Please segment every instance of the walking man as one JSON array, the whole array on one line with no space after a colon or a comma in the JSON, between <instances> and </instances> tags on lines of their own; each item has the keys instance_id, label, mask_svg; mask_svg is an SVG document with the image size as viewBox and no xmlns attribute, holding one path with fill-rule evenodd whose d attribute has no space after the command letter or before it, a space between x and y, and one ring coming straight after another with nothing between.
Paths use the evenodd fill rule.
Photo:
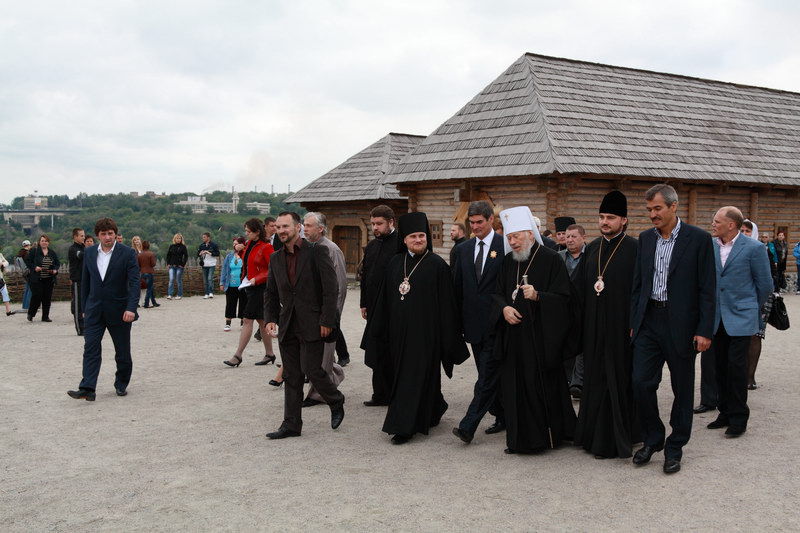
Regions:
<instances>
[{"instance_id":1,"label":"walking man","mask_svg":"<svg viewBox=\"0 0 800 533\"><path fill-rule=\"evenodd\" d=\"M114 386L118 396L125 396L132 372L130 336L132 322L138 318L137 311L140 289L140 279L136 253L132 248L116 241L117 225L111 218L102 218L95 224L95 232L101 244L84 250L81 284L81 297L84 316L84 336L83 377L78 390L71 390L67 392L72 398L94 401L96 385L101 365L101 342L104 334L107 329L113 340L117 368Z\"/></svg>"},{"instance_id":2,"label":"walking man","mask_svg":"<svg viewBox=\"0 0 800 533\"><path fill-rule=\"evenodd\" d=\"M80 292L80 284L82 275L85 234L84 230L79 228L72 229L73 242L68 251L69 272L71 291L71 311L72 312L77 335L82 336L84 330Z\"/></svg>"},{"instance_id":3,"label":"walking man","mask_svg":"<svg viewBox=\"0 0 800 533\"><path fill-rule=\"evenodd\" d=\"M746 431L749 414L747 403L748 368L747 359L751 338L760 328L760 310L772 290L772 280L768 258L763 252L763 247L755 240L740 236L740 230L743 220L742 212L734 206L727 206L718 210L713 219L712 229L716 267L717 292L713 349L717 387L719 415L716 420L707 425L709 429L727 428L725 435L729 437L738 437Z\"/></svg>"},{"instance_id":4,"label":"walking man","mask_svg":"<svg viewBox=\"0 0 800 533\"><path fill-rule=\"evenodd\" d=\"M308 376L316 391L331 409L331 428L338 428L344 417L344 397L322 367L324 342L335 341L335 333L339 320L337 309L338 286L335 272L328 249L322 246L313 246L300 236L300 219L296 212L282 212L276 220L276 228L284 247L271 257L264 302L264 311L267 333L278 337L283 363L283 379L286 383L284 394L284 419L279 429L266 435L270 440L300 436L302 427L302 410L304 375Z\"/></svg>"},{"instance_id":5,"label":"walking man","mask_svg":"<svg viewBox=\"0 0 800 533\"><path fill-rule=\"evenodd\" d=\"M678 472L681 468L682 450L691 435L696 353L709 349L713 332L716 288L712 238L707 232L683 222L677 217L678 197L674 188L666 184L657 184L645 193L648 214L655 228L640 233L633 281L631 317L632 339L634 348L632 377L634 400L639 410L644 446L634 454L633 463L638 466L648 463L654 453L663 449L665 453L663 471L669 474ZM657 393L665 361L669 368L674 399L670 419L672 433L665 439L665 429L658 412Z\"/></svg>"},{"instance_id":6,"label":"walking man","mask_svg":"<svg viewBox=\"0 0 800 533\"><path fill-rule=\"evenodd\" d=\"M496 419L486 431L487 435L505 430L505 419L498 391L499 387L501 361L493 356L495 329L488 318L492 305L492 294L496 288L498 273L502 271L504 252L503 237L493 231L494 217L492 207L485 201L471 202L468 211L468 219L474 238L459 246L454 258L454 286L456 299L462 312L464 339L470 343L478 372L478 378L475 384L473 399L458 427L453 429L453 433L465 443L470 443L481 420L488 410Z\"/></svg>"}]
</instances>

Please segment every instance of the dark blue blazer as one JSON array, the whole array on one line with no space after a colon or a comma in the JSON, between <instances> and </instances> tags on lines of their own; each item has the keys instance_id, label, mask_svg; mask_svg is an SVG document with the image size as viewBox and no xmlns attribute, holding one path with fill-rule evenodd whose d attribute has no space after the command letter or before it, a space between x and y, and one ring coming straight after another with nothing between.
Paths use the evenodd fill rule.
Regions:
<instances>
[{"instance_id":1,"label":"dark blue blazer","mask_svg":"<svg viewBox=\"0 0 800 533\"><path fill-rule=\"evenodd\" d=\"M98 245L86 248L84 252L81 292L85 325L99 322L108 325L118 325L123 323L123 315L126 310L136 314L138 319L137 307L140 294L140 276L136 253L133 249L117 242L112 253L105 278L101 279L97 265Z\"/></svg>"},{"instance_id":2,"label":"dark blue blazer","mask_svg":"<svg viewBox=\"0 0 800 533\"><path fill-rule=\"evenodd\" d=\"M480 281L476 277L474 262L474 257L477 238L474 237L456 246L455 257L454 283L456 296L461 312L464 331L464 339L470 343L478 343L486 340L490 331L490 311L492 307L492 293L496 290L497 276L502 270L502 263L505 255L503 237L495 232L489 248Z\"/></svg>"},{"instance_id":3,"label":"dark blue blazer","mask_svg":"<svg viewBox=\"0 0 800 533\"><path fill-rule=\"evenodd\" d=\"M667 284L668 296L668 315L672 332L671 339L678 354L689 357L694 355L693 338L697 335L711 339L713 335L716 305L716 270L712 240L710 234L699 228L681 221L681 228L676 239L670 261ZM632 340L635 340L641 328L653 287L654 257L658 233L654 228L642 232L639 236L637 257L634 272L631 315Z\"/></svg>"}]
</instances>

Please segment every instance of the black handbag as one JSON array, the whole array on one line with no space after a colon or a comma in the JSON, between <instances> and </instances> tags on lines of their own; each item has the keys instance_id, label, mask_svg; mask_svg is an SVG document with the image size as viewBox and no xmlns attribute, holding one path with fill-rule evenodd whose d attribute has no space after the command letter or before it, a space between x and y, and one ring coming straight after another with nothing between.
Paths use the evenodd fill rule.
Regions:
<instances>
[{"instance_id":1,"label":"black handbag","mask_svg":"<svg viewBox=\"0 0 800 533\"><path fill-rule=\"evenodd\" d=\"M774 301L767 321L770 325L779 330L785 330L789 329L790 325L788 314L782 296L776 294L774 297Z\"/></svg>"}]
</instances>

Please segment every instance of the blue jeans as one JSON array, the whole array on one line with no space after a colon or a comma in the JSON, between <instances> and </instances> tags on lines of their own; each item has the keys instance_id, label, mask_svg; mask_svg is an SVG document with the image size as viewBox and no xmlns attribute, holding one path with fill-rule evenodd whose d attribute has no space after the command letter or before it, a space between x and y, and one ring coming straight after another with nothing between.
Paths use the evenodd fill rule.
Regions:
<instances>
[{"instance_id":1,"label":"blue jeans","mask_svg":"<svg viewBox=\"0 0 800 533\"><path fill-rule=\"evenodd\" d=\"M167 293L168 296L172 296L173 281L175 282L177 294L175 295L182 297L183 290L182 279L184 267L171 266L168 271L169 275Z\"/></svg>"},{"instance_id":2,"label":"blue jeans","mask_svg":"<svg viewBox=\"0 0 800 533\"><path fill-rule=\"evenodd\" d=\"M26 283L24 289L22 305L22 310L27 310L29 307L30 302L31 298L31 292L30 287L28 283Z\"/></svg>"},{"instance_id":3,"label":"blue jeans","mask_svg":"<svg viewBox=\"0 0 800 533\"><path fill-rule=\"evenodd\" d=\"M204 295L212 294L214 289L213 280L214 282L214 277L215 267L203 267L204 289Z\"/></svg>"},{"instance_id":4,"label":"blue jeans","mask_svg":"<svg viewBox=\"0 0 800 533\"><path fill-rule=\"evenodd\" d=\"M156 303L153 293L154 275L150 273L142 273L141 278L145 281L146 287L146 292L145 296L144 305L146 307L148 306L149 302Z\"/></svg>"}]
</instances>

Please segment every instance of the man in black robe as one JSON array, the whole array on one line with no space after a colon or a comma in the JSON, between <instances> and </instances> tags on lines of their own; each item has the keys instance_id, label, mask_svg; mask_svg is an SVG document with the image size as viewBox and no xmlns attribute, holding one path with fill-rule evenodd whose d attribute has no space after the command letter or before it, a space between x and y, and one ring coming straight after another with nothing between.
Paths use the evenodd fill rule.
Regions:
<instances>
[{"instance_id":1,"label":"man in black robe","mask_svg":"<svg viewBox=\"0 0 800 533\"><path fill-rule=\"evenodd\" d=\"M495 294L494 317L499 317L495 348L503 359L501 383L507 428L507 453L533 453L558 446L565 440L572 440L576 421L569 394L563 366L567 336L573 327L570 309L571 285L565 265L556 252L543 245L529 208L522 206L503 211L500 215L511 251L505 258Z\"/></svg>"},{"instance_id":2,"label":"man in black robe","mask_svg":"<svg viewBox=\"0 0 800 533\"><path fill-rule=\"evenodd\" d=\"M627 219L627 198L619 191L612 191L604 197L599 210L599 228L602 235L587 246L575 283L583 310L584 382L576 432L575 443L598 458L627 457L632 456L632 444L642 440L635 415L631 381L632 365L632 347L630 337L630 300L637 250L637 241L626 235Z\"/></svg>"},{"instance_id":3,"label":"man in black robe","mask_svg":"<svg viewBox=\"0 0 800 533\"><path fill-rule=\"evenodd\" d=\"M388 354L388 346L381 344L379 339L370 344L367 337L376 299L390 259L398 253L398 240L395 225L395 215L392 209L385 205L379 205L372 209L370 219L374 237L366 246L360 277L360 305L362 318L367 321L361 347L365 352L365 364L372 369L372 384L373 392L370 400L364 401L364 406L388 406L389 397L394 380L392 360L382 355Z\"/></svg>"},{"instance_id":4,"label":"man in black robe","mask_svg":"<svg viewBox=\"0 0 800 533\"><path fill-rule=\"evenodd\" d=\"M429 428L437 425L448 406L441 393L441 367L450 378L453 366L467 360L468 352L462 337L450 269L446 262L433 252L427 218L424 213L414 212L399 217L399 252L390 262L370 319L368 334L370 343L378 343L389 347L386 353L375 352L378 357L389 356L394 366L394 380L383 430L392 436L392 444L404 444L416 433L428 434Z\"/></svg>"}]
</instances>

